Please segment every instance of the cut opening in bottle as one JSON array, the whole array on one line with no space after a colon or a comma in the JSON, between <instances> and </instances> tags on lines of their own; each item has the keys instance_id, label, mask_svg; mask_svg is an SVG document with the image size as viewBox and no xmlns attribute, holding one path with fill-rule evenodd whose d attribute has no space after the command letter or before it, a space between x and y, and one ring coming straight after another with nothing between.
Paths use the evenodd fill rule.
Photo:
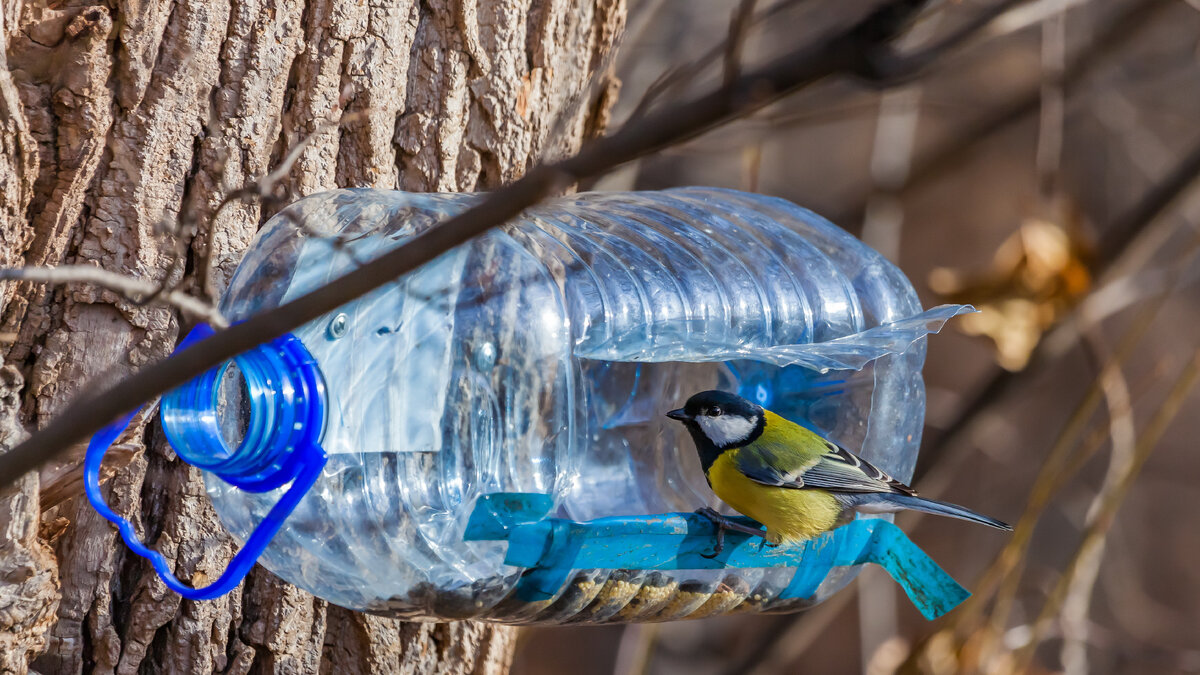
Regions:
<instances>
[{"instance_id":1,"label":"cut opening in bottle","mask_svg":"<svg viewBox=\"0 0 1200 675\"><path fill-rule=\"evenodd\" d=\"M182 459L192 465L215 473L233 484L263 486L287 481L290 464L287 459L303 439L315 444L323 429L323 384L310 355L293 335L286 336L242 354L163 396L161 411L164 430L171 444Z\"/></svg>"},{"instance_id":2,"label":"cut opening in bottle","mask_svg":"<svg viewBox=\"0 0 1200 675\"><path fill-rule=\"evenodd\" d=\"M217 424L224 442L229 449L235 450L241 446L249 429L251 420L251 401L245 378L235 361L230 361L222 369L215 392Z\"/></svg>"}]
</instances>

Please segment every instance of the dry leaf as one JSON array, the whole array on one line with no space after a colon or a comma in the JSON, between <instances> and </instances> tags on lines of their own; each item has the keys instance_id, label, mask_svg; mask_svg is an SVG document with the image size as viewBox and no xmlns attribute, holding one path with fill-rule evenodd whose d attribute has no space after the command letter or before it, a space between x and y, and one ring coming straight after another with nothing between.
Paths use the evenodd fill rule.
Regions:
<instances>
[{"instance_id":1,"label":"dry leaf","mask_svg":"<svg viewBox=\"0 0 1200 675\"><path fill-rule=\"evenodd\" d=\"M1056 222L1030 217L998 249L989 268L982 273L944 268L935 269L928 278L931 289L947 302L974 304L981 312L962 317L956 325L967 334L988 336L995 343L997 362L1004 368L1015 371L1024 368L1046 329L1078 302L1091 286L1091 278L1086 260L1088 248L1079 236L1071 236L1079 227L1066 228Z\"/></svg>"}]
</instances>

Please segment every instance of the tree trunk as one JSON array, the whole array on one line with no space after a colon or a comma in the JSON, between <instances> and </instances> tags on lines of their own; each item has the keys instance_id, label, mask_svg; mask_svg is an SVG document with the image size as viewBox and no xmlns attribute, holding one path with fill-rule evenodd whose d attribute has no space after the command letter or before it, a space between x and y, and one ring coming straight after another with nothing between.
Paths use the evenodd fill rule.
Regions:
<instances>
[{"instance_id":1,"label":"tree trunk","mask_svg":"<svg viewBox=\"0 0 1200 675\"><path fill-rule=\"evenodd\" d=\"M512 180L539 159L566 154L603 128L616 85L605 72L624 17L624 0L306 0L114 0L112 4L84 5L87 0L0 0L0 38L7 64L0 72L0 266L81 264L190 289L194 294L219 293L260 224L285 201L337 186L372 186L421 191L482 190ZM127 552L112 528L80 497L80 447L67 460L44 468L0 495L0 672L214 671L500 673L508 669L514 637L513 629L473 623L408 624L331 607L257 567L240 589L218 600L191 603L167 590L145 561ZM180 333L181 316L164 306L144 306L91 286L48 287L22 282L0 287L0 321L6 364L0 375L0 443L7 448L80 394L168 354ZM140 524L141 535L173 562L177 576L201 585L219 574L235 549L206 499L199 473L177 460L147 412L117 446L105 486L110 504ZM286 200L236 202L209 221L223 194L275 169L303 139L309 139L282 184Z\"/></svg>"}]
</instances>

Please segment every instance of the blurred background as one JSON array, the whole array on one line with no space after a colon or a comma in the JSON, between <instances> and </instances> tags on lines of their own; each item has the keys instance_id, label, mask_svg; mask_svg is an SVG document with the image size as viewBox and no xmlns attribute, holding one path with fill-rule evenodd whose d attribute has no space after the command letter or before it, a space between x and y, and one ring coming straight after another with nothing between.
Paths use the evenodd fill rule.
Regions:
<instances>
[{"instance_id":1,"label":"blurred background","mask_svg":"<svg viewBox=\"0 0 1200 675\"><path fill-rule=\"evenodd\" d=\"M1200 3L1193 1L1042 0L1015 4L962 47L940 56L924 77L885 91L847 79L827 80L735 124L622 169L593 186L599 189L651 189L684 185L724 186L782 196L828 217L892 259L911 277L926 306L951 301L975 304L982 312L955 320L928 344L926 429L915 484L924 494L960 503L1020 525L1012 536L946 519L900 516L898 524L977 597L936 622L925 622L883 571L868 568L848 590L798 616L742 616L658 625L523 629L513 672L519 675L810 673L967 672L1200 673L1200 484L1200 396L1193 391L1200 335L1200 189ZM615 65L623 84L613 127L653 105L719 84L731 24L746 23L740 41L743 61L755 64L856 20L876 3L854 1L631 0L627 33ZM914 50L949 33L992 3L962 0L933 4L902 44Z\"/></svg>"}]
</instances>

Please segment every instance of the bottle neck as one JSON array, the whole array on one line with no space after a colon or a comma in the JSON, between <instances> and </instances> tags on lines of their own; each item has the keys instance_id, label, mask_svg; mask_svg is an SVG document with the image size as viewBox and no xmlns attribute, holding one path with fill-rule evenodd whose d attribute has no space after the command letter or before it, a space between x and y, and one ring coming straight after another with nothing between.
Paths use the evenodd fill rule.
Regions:
<instances>
[{"instance_id":1,"label":"bottle neck","mask_svg":"<svg viewBox=\"0 0 1200 675\"><path fill-rule=\"evenodd\" d=\"M299 339L290 333L242 354L163 396L161 407L161 418L167 438L181 459L196 467L213 472L228 483L250 491L267 491L284 485L296 476L296 449L305 445L317 445L323 432L325 413L325 393L323 379L315 361Z\"/></svg>"}]
</instances>

